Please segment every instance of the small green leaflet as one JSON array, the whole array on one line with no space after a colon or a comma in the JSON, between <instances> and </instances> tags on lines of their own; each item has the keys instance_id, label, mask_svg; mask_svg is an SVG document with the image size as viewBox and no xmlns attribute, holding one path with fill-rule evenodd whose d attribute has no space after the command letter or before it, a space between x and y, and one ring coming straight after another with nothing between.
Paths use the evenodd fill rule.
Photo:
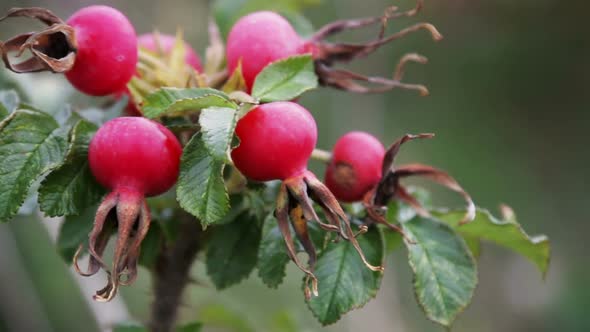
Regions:
<instances>
[{"instance_id":1,"label":"small green leaflet","mask_svg":"<svg viewBox=\"0 0 590 332\"><path fill-rule=\"evenodd\" d=\"M96 125L81 119L70 131L69 146L66 155L64 163L50 173L41 184L38 199L41 210L50 216L78 215L88 207L97 203L106 191L96 181L91 173L88 162L88 146L92 137L97 129Z\"/></svg>"},{"instance_id":2,"label":"small green leaflet","mask_svg":"<svg viewBox=\"0 0 590 332\"><path fill-rule=\"evenodd\" d=\"M461 218L463 211L443 212L432 212L437 218L447 223L466 239L470 239L469 242L474 241L477 239L482 240L489 241L512 250L520 254L530 260L540 271L544 276L548 269L550 258L550 245L549 240L545 235L529 236L516 220L500 220L494 217L489 211L482 209L478 209L474 220L467 224L458 227L458 222Z\"/></svg>"},{"instance_id":3,"label":"small green leaflet","mask_svg":"<svg viewBox=\"0 0 590 332\"><path fill-rule=\"evenodd\" d=\"M315 73L313 59L311 55L302 55L300 56L295 56L272 63L265 67L257 76L252 91L252 96L258 99L262 102L267 102L291 100L296 98L306 91L316 88L318 84L318 79Z\"/></svg>"},{"instance_id":4,"label":"small green leaflet","mask_svg":"<svg viewBox=\"0 0 590 332\"><path fill-rule=\"evenodd\" d=\"M257 255L261 233L255 217L249 213L243 213L232 223L216 227L210 240L207 250L206 260L207 272L217 289L223 289L235 284L247 278L256 265L257 259Z\"/></svg>"},{"instance_id":5,"label":"small green leaflet","mask_svg":"<svg viewBox=\"0 0 590 332\"><path fill-rule=\"evenodd\" d=\"M319 295L308 301L308 305L315 317L324 325L335 323L344 314L367 303L370 299L376 296L381 283L382 273L372 271L364 265L359 255L350 242L342 240L336 243L329 243L325 250L320 254L314 274L318 277ZM381 232L378 228L372 226L368 232L358 237L357 239L369 262L374 265L383 265L385 248Z\"/></svg>"},{"instance_id":6,"label":"small green leaflet","mask_svg":"<svg viewBox=\"0 0 590 332\"><path fill-rule=\"evenodd\" d=\"M239 108L224 92L209 88L161 88L161 89L147 96L144 102L142 109L144 116L148 118L156 118L162 116L180 116L187 112L199 111L202 109L215 106L220 107L226 107L235 109Z\"/></svg>"},{"instance_id":7,"label":"small green leaflet","mask_svg":"<svg viewBox=\"0 0 590 332\"><path fill-rule=\"evenodd\" d=\"M180 173L177 185L177 199L181 207L188 212L200 219L204 228L208 225L214 223L222 218L229 210L229 197L226 191L222 173L223 169L223 162L214 159L205 145L200 134L196 134L185 146L181 160Z\"/></svg>"},{"instance_id":8,"label":"small green leaflet","mask_svg":"<svg viewBox=\"0 0 590 332\"><path fill-rule=\"evenodd\" d=\"M2 162L0 166L0 222L8 221L13 217L26 198L30 185L43 174L55 168L62 162L66 148L66 134L60 129L58 124L53 117L45 113L28 110L17 110L0 123L0 158Z\"/></svg>"},{"instance_id":9,"label":"small green leaflet","mask_svg":"<svg viewBox=\"0 0 590 332\"><path fill-rule=\"evenodd\" d=\"M447 225L436 220L416 217L411 220L401 224L405 233L414 243L405 242L408 250L409 263L414 273L414 288L417 299L421 307L429 319L444 326L450 326L458 314L463 311L470 302L477 283L477 274L476 263L462 238Z\"/></svg>"}]
</instances>

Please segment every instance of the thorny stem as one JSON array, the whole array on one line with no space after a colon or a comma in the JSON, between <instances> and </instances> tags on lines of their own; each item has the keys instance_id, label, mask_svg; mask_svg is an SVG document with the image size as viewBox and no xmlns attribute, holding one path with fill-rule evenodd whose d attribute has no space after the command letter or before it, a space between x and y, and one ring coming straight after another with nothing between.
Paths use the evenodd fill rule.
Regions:
<instances>
[{"instance_id":1,"label":"thorny stem","mask_svg":"<svg viewBox=\"0 0 590 332\"><path fill-rule=\"evenodd\" d=\"M180 218L179 232L175 242L161 252L157 260L153 275L154 299L151 311L151 320L149 324L150 331L155 332L169 332L173 330L184 289L191 280L189 275L192 264L195 259L198 252L201 248L200 236L202 235L201 227L198 221L188 214L183 214Z\"/></svg>"}]
</instances>

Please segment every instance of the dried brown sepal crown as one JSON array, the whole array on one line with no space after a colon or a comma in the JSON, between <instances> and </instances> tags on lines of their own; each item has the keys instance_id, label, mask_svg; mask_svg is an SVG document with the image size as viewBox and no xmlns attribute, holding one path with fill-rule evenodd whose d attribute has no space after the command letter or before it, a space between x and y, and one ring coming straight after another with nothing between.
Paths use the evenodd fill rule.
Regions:
<instances>
[{"instance_id":1,"label":"dried brown sepal crown","mask_svg":"<svg viewBox=\"0 0 590 332\"><path fill-rule=\"evenodd\" d=\"M75 61L77 48L74 29L50 11L46 9L38 7L32 7L28 8L14 8L8 11L6 15L0 19L2 21L8 18L21 17L26 17L36 19L48 26L40 31L21 34L4 41L0 41L0 56L1 56L6 68L16 73L21 73L45 71L50 71L56 73L62 73L70 70L73 66ZM31 55L28 59L15 63L11 61L9 54L15 53L14 57L18 58L22 56L28 49Z\"/></svg>"},{"instance_id":2,"label":"dried brown sepal crown","mask_svg":"<svg viewBox=\"0 0 590 332\"><path fill-rule=\"evenodd\" d=\"M386 37L385 32L389 20L405 17L412 17L419 13L423 6L423 0L418 0L416 6L412 10L400 12L396 6L388 8L382 16L361 19L341 20L326 25L316 32L310 40L310 48L314 55L316 72L321 84L356 93L377 93L399 88L418 91L423 96L430 94L428 90L424 85L406 83L402 82L406 65L410 62L415 62L423 64L427 63L427 58L415 53L406 54L399 61L391 78L368 76L343 69L333 68L334 64L342 62L346 63L356 59L368 56L384 45L401 38L415 31L424 30L428 31L436 42L444 38L431 23L420 23L410 26ZM374 25L380 25L380 29L376 39L363 43L334 43L326 41L327 38L345 31L358 29Z\"/></svg>"},{"instance_id":3,"label":"dried brown sepal crown","mask_svg":"<svg viewBox=\"0 0 590 332\"><path fill-rule=\"evenodd\" d=\"M102 268L108 275L107 285L93 296L94 300L101 302L108 302L114 298L120 285L130 285L137 279L137 268L140 254L141 244L149 229L151 221L149 208L145 200L132 197L124 197L125 192L113 192L106 197L98 208L95 218L93 228L89 235L88 248L90 255L86 272L81 269L78 262L84 246L80 245L74 256L73 262L75 270L82 276L91 276L95 274ZM102 257L110 238L114 233L118 233L114 253L112 267L107 266Z\"/></svg>"},{"instance_id":4,"label":"dried brown sepal crown","mask_svg":"<svg viewBox=\"0 0 590 332\"><path fill-rule=\"evenodd\" d=\"M349 218L343 210L335 197L323 183L317 179L313 173L306 171L299 175L285 180L281 185L277 200L275 213L279 227L287 246L287 252L292 261L306 274L305 291L306 298L310 299L312 295L317 296L318 292L317 279L314 274L314 270L317 259L317 253L309 233L307 222L315 221L321 229L338 234L343 239L350 242L357 251L365 265L373 271L383 272L382 266L373 266L367 260L356 238L357 234L352 231ZM296 235L309 257L307 267L299 260L293 238L290 229L291 224ZM312 201L320 205L329 223L322 222L312 206ZM366 229L362 227L361 232Z\"/></svg>"},{"instance_id":5,"label":"dried brown sepal crown","mask_svg":"<svg viewBox=\"0 0 590 332\"><path fill-rule=\"evenodd\" d=\"M464 224L472 221L475 217L475 206L470 196L459 184L456 180L447 173L434 167L418 163L408 164L397 167L394 166L395 159L401 146L405 143L414 139L429 138L434 137L434 134L423 134L413 135L407 134L400 138L390 146L385 155L382 166L382 177L379 183L365 195L363 202L369 218L369 222L373 222L384 225L404 235L399 227L394 224L388 222L384 217L384 209L391 200L396 199L409 205L414 208L419 215L424 216L429 216L428 212L407 190L400 182L401 179L412 176L418 176L427 178L458 193L463 197L467 204L466 212L459 224Z\"/></svg>"}]
</instances>

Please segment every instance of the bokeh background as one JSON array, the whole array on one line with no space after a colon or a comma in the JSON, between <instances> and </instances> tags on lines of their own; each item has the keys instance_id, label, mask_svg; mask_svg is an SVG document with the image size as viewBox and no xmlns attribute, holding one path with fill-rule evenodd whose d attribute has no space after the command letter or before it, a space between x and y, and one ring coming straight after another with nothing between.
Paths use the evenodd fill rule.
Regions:
<instances>
[{"instance_id":1,"label":"bokeh background","mask_svg":"<svg viewBox=\"0 0 590 332\"><path fill-rule=\"evenodd\" d=\"M480 281L473 302L459 318L453 331L590 331L590 267L588 239L590 228L589 162L590 124L590 29L587 22L590 3L583 0L448 0L428 2L420 17L391 22L390 32L418 21L432 21L446 38L437 44L421 31L386 47L351 67L364 73L390 75L399 56L414 50L429 57L429 64L408 67L406 81L427 83L432 93L425 99L410 91L394 91L380 95L354 95L328 89L312 92L300 100L317 118L319 129L319 146L328 149L340 135L352 129L370 131L387 144L405 133L436 132L436 139L408 144L402 150L400 162L419 161L445 169L455 176L473 196L477 204L495 211L500 202L511 205L529 234L546 233L552 239L552 264L544 281L531 263L507 251L486 244L480 262ZM14 222L0 226L0 331L97 331L121 320L145 321L151 299L149 275L145 271L133 287L125 287L118 302L97 306L88 302L96 284L100 285L102 276L86 281L77 280L58 256L53 245L57 221L19 216ZM277 290L267 289L255 276L235 287L218 293L208 282L201 263L196 264L193 276L203 284L191 287L181 310L182 321L198 319L209 324L207 331L443 331L423 317L413 297L409 267L403 249L388 259L385 277L378 297L360 310L353 311L335 325L322 329L305 306L300 289L301 274L291 266L288 280ZM211 3L191 0L91 1L54 0L50 1L0 0L0 13L14 6L44 6L65 18L82 6L97 3L109 4L126 12L140 34L155 29L170 33L182 26L187 40L202 53L207 44L206 26ZM29 94L30 101L47 110L56 109L66 100L81 109L104 101L79 95L58 75L20 75L14 84L14 76L1 69L0 89L16 87ZM412 8L414 1L301 0L316 4L304 12L315 27L336 19L379 15L389 5ZM1 22L0 39L17 33L31 30L31 21L20 19ZM435 203L457 205L462 202L454 196L427 184L435 193ZM343 36L347 41L374 35L375 30ZM313 169L322 173L321 164L312 164ZM94 315L102 317L97 323Z\"/></svg>"}]
</instances>

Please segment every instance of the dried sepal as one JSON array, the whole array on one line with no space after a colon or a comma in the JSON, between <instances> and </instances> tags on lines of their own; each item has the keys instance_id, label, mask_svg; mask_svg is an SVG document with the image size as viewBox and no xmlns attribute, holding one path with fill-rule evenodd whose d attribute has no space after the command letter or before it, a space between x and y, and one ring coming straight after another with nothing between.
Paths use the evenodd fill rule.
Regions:
<instances>
[{"instance_id":1,"label":"dried sepal","mask_svg":"<svg viewBox=\"0 0 590 332\"><path fill-rule=\"evenodd\" d=\"M366 195L363 202L367 210L369 217L373 221L381 224L385 224L392 229L401 233L400 229L388 223L383 216L383 210L390 200L397 199L413 207L418 214L424 216L429 216L428 211L401 185L400 179L411 176L419 176L427 178L449 189L458 193L463 197L467 204L466 214L459 224L463 224L473 220L475 216L475 206L470 196L460 185L456 180L447 173L431 166L416 163L404 165L397 167L394 166L395 159L401 146L405 143L412 140L422 138L432 138L434 134L425 134L413 135L407 134L402 137L392 144L385 154L382 166L382 178L375 188Z\"/></svg>"},{"instance_id":2,"label":"dried sepal","mask_svg":"<svg viewBox=\"0 0 590 332\"><path fill-rule=\"evenodd\" d=\"M101 268L105 270L108 276L107 285L102 289L97 291L93 298L98 302L108 302L116 295L119 285L128 285L134 282L137 277L137 268L140 252L141 243L147 234L151 219L149 209L144 198L133 193L120 190L107 195L97 210L93 228L89 234L88 249L90 255L87 269L83 272L78 263L83 246L78 248L73 260L75 270L82 276L90 276L96 274ZM118 233L112 266L110 268L104 261L102 257L110 237L116 232Z\"/></svg>"},{"instance_id":3,"label":"dried sepal","mask_svg":"<svg viewBox=\"0 0 590 332\"><path fill-rule=\"evenodd\" d=\"M277 200L276 215L280 229L285 240L289 257L306 274L305 293L307 300L313 295L317 296L317 279L313 273L317 259L316 249L310 237L307 222L316 222L323 230L337 234L341 238L351 243L358 253L365 265L373 271L383 271L383 267L371 265L366 258L355 236L366 232L366 227L362 227L357 235L352 230L349 218L343 210L337 200L325 185L310 172L306 171L300 175L287 179L282 183ZM296 254L296 249L290 230L290 224L309 258L308 267L303 266ZM318 204L323 210L329 223L322 222L312 206L312 201Z\"/></svg>"},{"instance_id":4,"label":"dried sepal","mask_svg":"<svg viewBox=\"0 0 590 332\"><path fill-rule=\"evenodd\" d=\"M318 288L317 279L311 270L305 267L298 258L296 248L292 236L290 228L289 203L290 205L288 190L285 184L283 183L280 188L277 199L277 203L275 213L275 217L277 218L279 229L281 232L287 248L287 253L290 258L297 266L300 269L306 274L306 280L304 289L306 298L310 298L312 294L317 297L318 293ZM311 289L310 285L311 282Z\"/></svg>"},{"instance_id":5,"label":"dried sepal","mask_svg":"<svg viewBox=\"0 0 590 332\"><path fill-rule=\"evenodd\" d=\"M423 0L418 0L415 9L399 13L397 7L389 7L382 16L359 19L337 21L326 25L317 31L311 39L308 46L316 61L316 70L321 84L356 93L375 93L388 91L396 88L400 88L417 91L424 96L429 93L425 86L417 84L410 84L402 82L405 65L409 62L426 63L427 59L420 55L413 53L403 56L399 62L392 78L379 77L363 75L346 70L332 68L337 62L347 62L370 55L382 46L416 31L425 30L429 32L433 39L437 41L443 38L439 31L430 23L418 23L403 29L388 36L385 35L387 25L390 20L402 17L410 17L416 15L423 6ZM364 43L335 43L326 41L326 39L344 31L358 29L378 24L380 25L379 33L375 39Z\"/></svg>"},{"instance_id":6,"label":"dried sepal","mask_svg":"<svg viewBox=\"0 0 590 332\"><path fill-rule=\"evenodd\" d=\"M14 72L19 73L49 71L56 73L61 73L67 71L73 67L75 61L77 45L76 45L74 29L68 25L50 11L46 9L37 7L29 8L14 8L8 11L6 15L0 19L2 21L8 18L19 17L26 17L36 19L47 25L48 27L38 32L32 32L15 36L5 41L0 41L0 54L4 63L6 68ZM26 60L16 63L12 63L9 57L9 53L16 53L15 57L20 57L26 50L30 51L31 57Z\"/></svg>"}]
</instances>

